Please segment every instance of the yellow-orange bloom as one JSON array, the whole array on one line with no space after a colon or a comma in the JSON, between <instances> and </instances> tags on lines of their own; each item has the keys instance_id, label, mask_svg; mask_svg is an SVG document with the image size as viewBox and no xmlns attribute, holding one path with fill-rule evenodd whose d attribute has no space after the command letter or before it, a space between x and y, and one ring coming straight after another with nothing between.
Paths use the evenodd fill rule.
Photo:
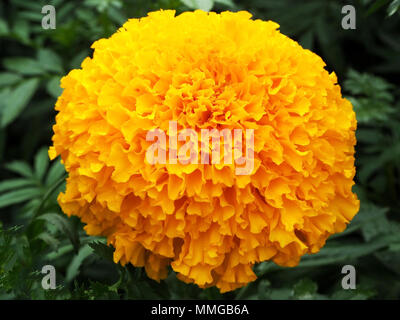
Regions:
<instances>
[{"instance_id":1,"label":"yellow-orange bloom","mask_svg":"<svg viewBox=\"0 0 400 320\"><path fill-rule=\"evenodd\" d=\"M69 174L65 193L59 195L58 202L66 214L79 216L84 223L86 232L91 235L104 235L115 249L114 260L122 264L131 263L135 266L144 266L149 277L158 280L167 277L167 267L171 266L183 281L195 283L201 287L216 286L223 292L240 287L257 278L251 269L255 263L270 260L282 266L296 266L303 254L319 252L329 235L343 231L358 210L359 202L352 192L356 120L350 102L343 98L335 74L326 72L321 58L280 33L276 23L250 19L249 12L208 13L201 11L187 12L175 17L175 11L157 11L141 19L130 19L112 37L95 41L93 58L85 58L80 69L71 71L61 82L63 92L56 104L57 115L50 158L60 155ZM145 159L146 151L153 142L146 141L146 133L156 127L167 132L169 120L175 120L180 128L254 129L254 170L248 175L236 175L233 164L149 164Z\"/></svg>"}]
</instances>

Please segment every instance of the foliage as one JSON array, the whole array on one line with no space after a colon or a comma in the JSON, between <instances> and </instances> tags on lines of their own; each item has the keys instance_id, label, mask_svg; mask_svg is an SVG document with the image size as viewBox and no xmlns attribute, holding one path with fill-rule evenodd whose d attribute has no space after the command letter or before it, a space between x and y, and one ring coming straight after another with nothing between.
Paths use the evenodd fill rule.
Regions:
<instances>
[{"instance_id":1,"label":"foliage","mask_svg":"<svg viewBox=\"0 0 400 320\"><path fill-rule=\"evenodd\" d=\"M0 4L0 63L3 68L0 72L0 257L0 299L359 299L400 299L400 125L399 80L397 76L400 70L400 0L323 1L263 0L169 0L147 1L98 0L72 1L61 0L45 1L11 0ZM357 172L355 189L361 200L360 212L344 232L331 237L324 248L317 254L304 257L297 268L282 268L268 262L254 266L258 280L241 289L222 295L214 288L204 290L178 281L172 271L167 279L158 283L147 278L142 268L123 267L112 262L113 249L106 245L104 239L86 236L81 221L63 216L56 202L57 194L64 188L65 172L59 159L49 164L47 153L54 116L54 102L60 93L59 80L68 71L79 66L84 57L90 54L90 45L96 39L109 36L129 17L139 17L159 8L171 8L180 12L197 8L208 10L249 10L258 18L275 20L280 24L282 32L296 39L304 46L320 54L326 62L328 69L336 71L345 96L352 100L358 119L356 164ZM41 26L41 6L51 3L57 8L57 26L55 30L43 30ZM349 3L355 6L357 14L357 30L343 30L340 26L342 6ZM47 264L55 265L57 272L57 289L44 291L41 286L41 268ZM341 286L341 269L346 264L355 265L357 272L357 290L343 290Z\"/></svg>"}]
</instances>

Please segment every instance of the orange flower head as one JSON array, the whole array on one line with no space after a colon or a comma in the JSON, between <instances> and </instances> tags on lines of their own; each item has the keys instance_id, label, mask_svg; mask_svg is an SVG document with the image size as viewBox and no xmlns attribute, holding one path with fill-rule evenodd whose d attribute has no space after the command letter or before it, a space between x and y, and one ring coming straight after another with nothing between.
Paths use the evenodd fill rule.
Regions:
<instances>
[{"instance_id":1,"label":"orange flower head","mask_svg":"<svg viewBox=\"0 0 400 320\"><path fill-rule=\"evenodd\" d=\"M88 235L103 235L115 249L114 260L124 265L128 263L144 268L151 279L159 280L167 277L167 269L170 265L182 281L195 283L201 287L217 286L221 292L233 290L257 279L252 269L255 263L270 260L281 266L296 266L303 254L318 252L330 235L342 231L358 211L359 203L352 189L355 172L354 155L356 120L351 103L343 98L335 74L324 70L325 64L321 58L279 32L277 23L252 19L248 12L207 13L202 11L188 12L175 16L175 11L156 11L141 19L129 19L112 37L95 41L93 57L84 60L80 69L73 70L60 81L63 91L56 104L57 113L52 146L48 152L52 159L60 155L69 175L65 191L57 198L64 213L81 217ZM176 161L150 163L145 156L154 143L147 138L149 131L156 129L166 133L167 147L163 151L169 156L172 152L169 143L175 138L170 128L171 121L175 121L178 131L189 127L200 135L202 129L254 130L254 142L250 147L254 155L252 170L246 174L237 175L238 162L183 163Z\"/></svg>"}]
</instances>

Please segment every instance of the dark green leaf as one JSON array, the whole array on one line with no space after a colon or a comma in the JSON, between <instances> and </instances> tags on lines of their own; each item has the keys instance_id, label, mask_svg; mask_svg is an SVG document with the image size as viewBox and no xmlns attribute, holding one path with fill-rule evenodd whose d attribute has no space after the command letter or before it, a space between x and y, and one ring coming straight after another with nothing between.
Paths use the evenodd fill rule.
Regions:
<instances>
[{"instance_id":1,"label":"dark green leaf","mask_svg":"<svg viewBox=\"0 0 400 320\"><path fill-rule=\"evenodd\" d=\"M8 125L16 119L26 106L35 92L39 84L39 80L34 78L20 83L10 94L7 102L6 102L2 112L1 127L4 127Z\"/></svg>"},{"instance_id":2,"label":"dark green leaf","mask_svg":"<svg viewBox=\"0 0 400 320\"><path fill-rule=\"evenodd\" d=\"M19 73L25 75L38 75L42 74L44 70L43 69L39 62L35 60L30 58L20 57L14 57L10 58L7 58L3 60L3 64L5 68L11 71Z\"/></svg>"},{"instance_id":3,"label":"dark green leaf","mask_svg":"<svg viewBox=\"0 0 400 320\"><path fill-rule=\"evenodd\" d=\"M60 77L54 76L56 77L53 77L48 81L46 85L46 89L49 94L55 98L57 98L61 95L62 91L61 87L60 86Z\"/></svg>"},{"instance_id":4,"label":"dark green leaf","mask_svg":"<svg viewBox=\"0 0 400 320\"><path fill-rule=\"evenodd\" d=\"M55 213L46 213L37 217L37 219L44 220L56 226L58 230L59 230L67 236L76 250L79 248L79 240L78 235L76 231L72 225L70 220L69 220L65 217L59 214Z\"/></svg>"},{"instance_id":5,"label":"dark green leaf","mask_svg":"<svg viewBox=\"0 0 400 320\"><path fill-rule=\"evenodd\" d=\"M20 75L13 73L5 72L1 72L0 75L0 87L12 85L18 82L22 79Z\"/></svg>"},{"instance_id":6,"label":"dark green leaf","mask_svg":"<svg viewBox=\"0 0 400 320\"><path fill-rule=\"evenodd\" d=\"M393 0L389 5L387 11L388 16L392 16L393 15L399 10L400 6L400 0Z\"/></svg>"},{"instance_id":7,"label":"dark green leaf","mask_svg":"<svg viewBox=\"0 0 400 320\"><path fill-rule=\"evenodd\" d=\"M110 246L109 246L104 243L100 242L91 242L93 243L89 243L89 245L94 251L94 253L107 260L108 261L113 261L113 255L114 249Z\"/></svg>"},{"instance_id":8,"label":"dark green leaf","mask_svg":"<svg viewBox=\"0 0 400 320\"><path fill-rule=\"evenodd\" d=\"M47 147L42 147L36 154L34 163L35 175L38 180L41 181L45 174L47 170L49 163L48 151Z\"/></svg>"},{"instance_id":9,"label":"dark green leaf","mask_svg":"<svg viewBox=\"0 0 400 320\"><path fill-rule=\"evenodd\" d=\"M88 257L93 253L93 249L88 245L84 245L79 251L77 255L75 255L71 262L68 266L66 272L66 282L70 282L71 281L79 274L79 270L82 264L85 260Z\"/></svg>"},{"instance_id":10,"label":"dark green leaf","mask_svg":"<svg viewBox=\"0 0 400 320\"><path fill-rule=\"evenodd\" d=\"M26 188L22 189L16 190L1 194L0 197L0 208L19 203L32 199L41 195L41 191L39 189L35 188Z\"/></svg>"},{"instance_id":11,"label":"dark green leaf","mask_svg":"<svg viewBox=\"0 0 400 320\"><path fill-rule=\"evenodd\" d=\"M305 300L309 300L315 298L315 294L317 293L317 289L318 287L316 283L309 279L303 279L301 280L295 284L294 289L294 296L296 299Z\"/></svg>"},{"instance_id":12,"label":"dark green leaf","mask_svg":"<svg viewBox=\"0 0 400 320\"><path fill-rule=\"evenodd\" d=\"M46 178L45 184L46 186L50 186L57 182L65 173L65 169L59 158L56 158L51 165Z\"/></svg>"},{"instance_id":13,"label":"dark green leaf","mask_svg":"<svg viewBox=\"0 0 400 320\"><path fill-rule=\"evenodd\" d=\"M210 11L212 8L214 4L214 1L212 0L181 0L184 5L191 9L200 9L206 11Z\"/></svg>"},{"instance_id":14,"label":"dark green leaf","mask_svg":"<svg viewBox=\"0 0 400 320\"><path fill-rule=\"evenodd\" d=\"M7 180L0 182L0 192L9 191L19 188L28 186L32 186L34 183L34 181L27 179L17 178L19 179L13 179Z\"/></svg>"},{"instance_id":15,"label":"dark green leaf","mask_svg":"<svg viewBox=\"0 0 400 320\"><path fill-rule=\"evenodd\" d=\"M33 177L33 173L31 167L26 162L20 161L12 161L14 162L7 163L5 166L5 168L9 170L19 174L23 176L28 178L32 178Z\"/></svg>"},{"instance_id":16,"label":"dark green leaf","mask_svg":"<svg viewBox=\"0 0 400 320\"><path fill-rule=\"evenodd\" d=\"M63 73L62 61L58 54L53 51L49 49L40 49L38 52L38 61L41 67L45 70L46 70L58 73Z\"/></svg>"}]
</instances>

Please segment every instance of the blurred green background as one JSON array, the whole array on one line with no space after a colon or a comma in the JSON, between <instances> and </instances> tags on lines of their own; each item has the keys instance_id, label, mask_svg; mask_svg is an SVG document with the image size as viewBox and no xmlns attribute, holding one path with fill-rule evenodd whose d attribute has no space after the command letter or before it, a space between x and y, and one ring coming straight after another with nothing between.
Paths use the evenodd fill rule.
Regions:
<instances>
[{"instance_id":1,"label":"blurred green background","mask_svg":"<svg viewBox=\"0 0 400 320\"><path fill-rule=\"evenodd\" d=\"M92 0L79 1L52 0L37 1L12 0L0 2L0 274L0 299L300 299L400 299L400 293L400 76L400 0L319 1L265 0L167 0L152 1ZM357 173L355 190L361 200L361 210L345 232L331 237L319 254L304 257L297 268L283 268L267 262L255 266L258 280L241 289L222 295L214 288L204 290L178 281L171 270L169 278L159 283L148 279L141 268L121 267L112 263L112 249L106 246L104 239L86 236L78 219L69 219L61 213L55 198L64 185L65 173L60 161L48 162L47 151L51 138L55 114L54 105L60 92L59 79L73 68L78 68L84 57L91 54L90 45L97 39L111 35L129 18L140 17L160 8L175 9L177 13L198 8L205 10L224 11L248 10L257 18L277 21L281 27L281 32L300 42L302 46L319 54L327 64L327 69L336 71L344 95L351 100L356 111L358 122L356 156ZM40 269L47 264L55 265L57 272L57 288L53 290L42 290ZM346 264L354 265L357 271L357 290L343 290L341 269ZM56 7L56 30L45 30L41 27L42 7L50 3ZM352 4L356 10L356 30L342 30L342 6Z\"/></svg>"}]
</instances>

